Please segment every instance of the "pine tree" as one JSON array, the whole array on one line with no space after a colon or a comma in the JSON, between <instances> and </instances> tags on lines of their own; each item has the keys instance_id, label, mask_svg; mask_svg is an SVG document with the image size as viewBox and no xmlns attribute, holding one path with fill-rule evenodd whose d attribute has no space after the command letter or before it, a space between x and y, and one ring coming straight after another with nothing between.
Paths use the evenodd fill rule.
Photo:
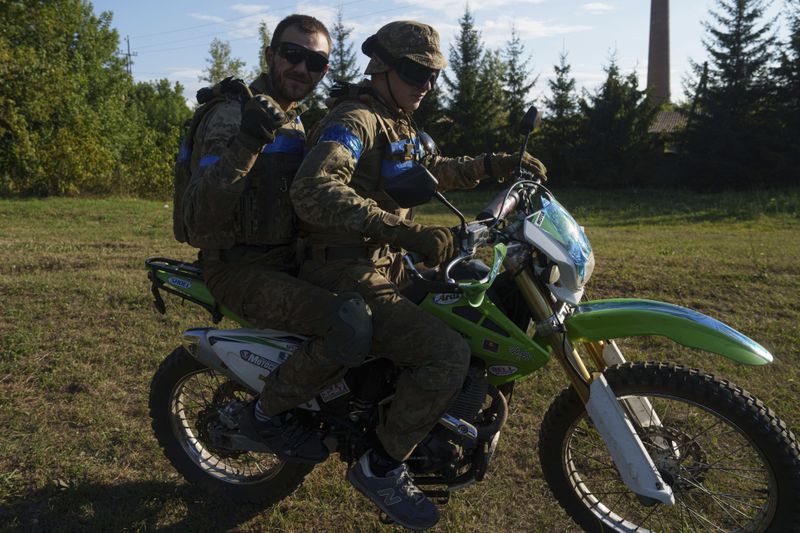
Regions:
<instances>
[{"instance_id":1,"label":"pine tree","mask_svg":"<svg viewBox=\"0 0 800 533\"><path fill-rule=\"evenodd\" d=\"M204 71L204 75L199 76L199 80L207 82L211 84L215 84L227 77L232 76L240 79L245 77L245 62L238 58L231 57L231 48L229 43L214 37L211 43L209 51L209 58L206 59L207 65Z\"/></svg>"},{"instance_id":2,"label":"pine tree","mask_svg":"<svg viewBox=\"0 0 800 533\"><path fill-rule=\"evenodd\" d=\"M452 74L445 72L443 78L449 93L448 103L449 115L453 122L449 137L440 144L445 154L477 154L483 149L482 135L484 129L485 114L479 103L479 81L481 73L481 61L483 57L483 46L480 39L480 33L475 29L474 20L467 5L463 17L459 20L460 31L455 44L450 47L449 57Z\"/></svg>"},{"instance_id":3,"label":"pine tree","mask_svg":"<svg viewBox=\"0 0 800 533\"><path fill-rule=\"evenodd\" d=\"M786 184L797 185L797 177L800 173L800 2L797 2L789 16L789 23L790 31L788 39L781 51L779 65L775 72L776 90L773 106L773 119L771 123L775 125L778 130L779 135L776 143L780 151L784 164L776 177Z\"/></svg>"},{"instance_id":4,"label":"pine tree","mask_svg":"<svg viewBox=\"0 0 800 533\"><path fill-rule=\"evenodd\" d=\"M328 110L325 105L325 101L327 97L327 90L323 84L319 84L301 102L306 108L302 115L302 122L307 132L322 118L325 116Z\"/></svg>"},{"instance_id":5,"label":"pine tree","mask_svg":"<svg viewBox=\"0 0 800 533\"><path fill-rule=\"evenodd\" d=\"M271 42L271 33L266 22L262 21L259 23L258 32L260 46L258 58L259 62L257 67L253 69L251 77L254 79L258 77L261 73L267 73L269 69L266 59L265 51Z\"/></svg>"},{"instance_id":6,"label":"pine tree","mask_svg":"<svg viewBox=\"0 0 800 533\"><path fill-rule=\"evenodd\" d=\"M531 80L531 71L528 66L530 61L530 56L524 58L525 50L516 28L512 26L510 38L503 53L505 64L504 89L505 101L509 116L508 131L512 133L506 137L510 141L515 141L518 122L532 103L529 99L530 92L535 86L538 80L538 75Z\"/></svg>"},{"instance_id":7,"label":"pine tree","mask_svg":"<svg viewBox=\"0 0 800 533\"><path fill-rule=\"evenodd\" d=\"M332 28L331 35L333 43L330 59L330 69L327 75L327 82L328 86L332 85L335 80L350 82L357 79L359 75L356 56L350 38L353 28L345 26L343 20L343 11L340 7L337 13L337 18L335 23Z\"/></svg>"},{"instance_id":8,"label":"pine tree","mask_svg":"<svg viewBox=\"0 0 800 533\"><path fill-rule=\"evenodd\" d=\"M645 178L651 175L657 152L657 138L648 131L658 109L646 97L646 92L638 89L638 75L634 72L625 77L621 74L614 56L605 68L606 80L595 93L579 100L579 106L584 116L582 142L576 149L575 163L578 167L578 174L585 179L585 184L598 187L620 187L642 185Z\"/></svg>"},{"instance_id":9,"label":"pine tree","mask_svg":"<svg viewBox=\"0 0 800 533\"><path fill-rule=\"evenodd\" d=\"M567 52L562 52L559 57L559 64L554 66L555 78L547 81L551 96L544 98L546 112L538 145L542 150L534 148L535 152L542 156L551 174L558 177L559 182L570 183L576 179L575 164L574 159L576 146L580 145L581 125L581 117L578 107L578 99L575 87L575 78L570 75L571 67L567 61Z\"/></svg>"},{"instance_id":10,"label":"pine tree","mask_svg":"<svg viewBox=\"0 0 800 533\"><path fill-rule=\"evenodd\" d=\"M691 183L700 187L747 185L764 180L771 172L768 168L771 157L763 150L771 144L766 108L772 84L769 78L774 59L773 21L762 21L767 4L762 0L716 0L718 11L709 12L713 23L705 22L706 36L704 46L709 56L708 76L704 91L696 96L696 115L692 117L686 140ZM693 62L694 73L699 74L702 67Z\"/></svg>"},{"instance_id":11,"label":"pine tree","mask_svg":"<svg viewBox=\"0 0 800 533\"><path fill-rule=\"evenodd\" d=\"M468 153L507 151L511 140L516 140L516 135L510 136L517 133L517 128L509 128L509 106L503 84L507 74L507 65L502 59L499 51L486 51L481 62L478 83L478 90L475 97L477 106L481 111L483 116L480 126L480 146L476 146ZM517 121L522 118L522 113L516 117Z\"/></svg>"}]
</instances>

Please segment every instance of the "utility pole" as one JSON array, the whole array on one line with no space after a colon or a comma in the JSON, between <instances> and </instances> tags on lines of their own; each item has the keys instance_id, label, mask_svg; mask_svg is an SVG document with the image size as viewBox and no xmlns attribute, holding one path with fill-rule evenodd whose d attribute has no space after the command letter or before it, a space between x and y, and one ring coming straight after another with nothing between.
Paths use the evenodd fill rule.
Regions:
<instances>
[{"instance_id":1,"label":"utility pole","mask_svg":"<svg viewBox=\"0 0 800 533\"><path fill-rule=\"evenodd\" d=\"M125 39L127 46L127 53L121 51L121 55L126 56L126 69L128 74L132 77L132 60L131 58L136 56L139 54L136 52L131 53L130 46L130 40L127 34Z\"/></svg>"}]
</instances>

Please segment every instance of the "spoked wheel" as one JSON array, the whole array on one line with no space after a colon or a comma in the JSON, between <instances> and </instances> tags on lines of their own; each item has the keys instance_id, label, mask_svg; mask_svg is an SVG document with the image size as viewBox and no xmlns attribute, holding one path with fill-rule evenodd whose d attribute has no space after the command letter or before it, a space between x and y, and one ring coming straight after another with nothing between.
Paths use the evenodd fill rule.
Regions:
<instances>
[{"instance_id":1,"label":"spoked wheel","mask_svg":"<svg viewBox=\"0 0 800 533\"><path fill-rule=\"evenodd\" d=\"M589 531L790 531L800 528L800 456L794 436L778 418L758 400L742 389L694 370L672 365L653 363L627 364L605 370L605 377L619 399L646 398L651 408L636 430L665 482L671 486L675 499L675 505L667 505L639 497L628 489L619 475L605 445L586 414L584 406L572 388L563 391L548 410L541 428L539 451L545 477L559 502L576 522Z\"/></svg>"},{"instance_id":2,"label":"spoked wheel","mask_svg":"<svg viewBox=\"0 0 800 533\"><path fill-rule=\"evenodd\" d=\"M283 462L273 454L249 452L227 449L218 435L235 423L238 411L252 396L247 390L220 374L202 365L181 348L177 348L160 366L151 384L150 409L153 430L168 459L186 480L232 500L245 502L274 503L291 494L303 481L306 475L313 469L313 465Z\"/></svg>"}]
</instances>

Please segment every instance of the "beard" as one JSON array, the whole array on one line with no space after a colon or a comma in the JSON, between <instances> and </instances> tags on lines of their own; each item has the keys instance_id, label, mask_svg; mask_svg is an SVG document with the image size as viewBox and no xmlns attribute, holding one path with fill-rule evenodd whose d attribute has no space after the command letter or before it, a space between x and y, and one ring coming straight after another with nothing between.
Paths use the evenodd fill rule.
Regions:
<instances>
[{"instance_id":1,"label":"beard","mask_svg":"<svg viewBox=\"0 0 800 533\"><path fill-rule=\"evenodd\" d=\"M310 73L299 73L290 68L281 71L275 68L274 63L269 66L269 74L272 84L273 89L278 97L289 101L296 102L301 100L311 93L316 84Z\"/></svg>"}]
</instances>

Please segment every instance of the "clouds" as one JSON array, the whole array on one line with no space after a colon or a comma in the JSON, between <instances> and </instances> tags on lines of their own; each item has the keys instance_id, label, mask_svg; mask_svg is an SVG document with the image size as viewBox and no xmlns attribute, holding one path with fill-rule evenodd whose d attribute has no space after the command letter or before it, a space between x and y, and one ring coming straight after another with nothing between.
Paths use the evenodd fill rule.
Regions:
<instances>
[{"instance_id":1,"label":"clouds","mask_svg":"<svg viewBox=\"0 0 800 533\"><path fill-rule=\"evenodd\" d=\"M581 6L582 10L596 15L604 13L616 9L615 7L609 4L600 2L594 2L590 3L586 3Z\"/></svg>"},{"instance_id":2,"label":"clouds","mask_svg":"<svg viewBox=\"0 0 800 533\"><path fill-rule=\"evenodd\" d=\"M543 20L526 17L519 17L504 16L491 20L487 20L481 24L480 29L483 38L487 45L491 47L502 46L509 40L512 26L516 28L517 32L522 40L544 38L592 30L592 26L577 24L567 24L552 20Z\"/></svg>"},{"instance_id":3,"label":"clouds","mask_svg":"<svg viewBox=\"0 0 800 533\"><path fill-rule=\"evenodd\" d=\"M396 3L400 3L430 10L437 10L449 15L456 13L463 13L466 4L465 0L438 0L434 2L430 0L396 0ZM468 5L471 12L493 11L502 8L513 8L514 5L523 6L527 6L544 3L548 0L484 0Z\"/></svg>"}]
</instances>

